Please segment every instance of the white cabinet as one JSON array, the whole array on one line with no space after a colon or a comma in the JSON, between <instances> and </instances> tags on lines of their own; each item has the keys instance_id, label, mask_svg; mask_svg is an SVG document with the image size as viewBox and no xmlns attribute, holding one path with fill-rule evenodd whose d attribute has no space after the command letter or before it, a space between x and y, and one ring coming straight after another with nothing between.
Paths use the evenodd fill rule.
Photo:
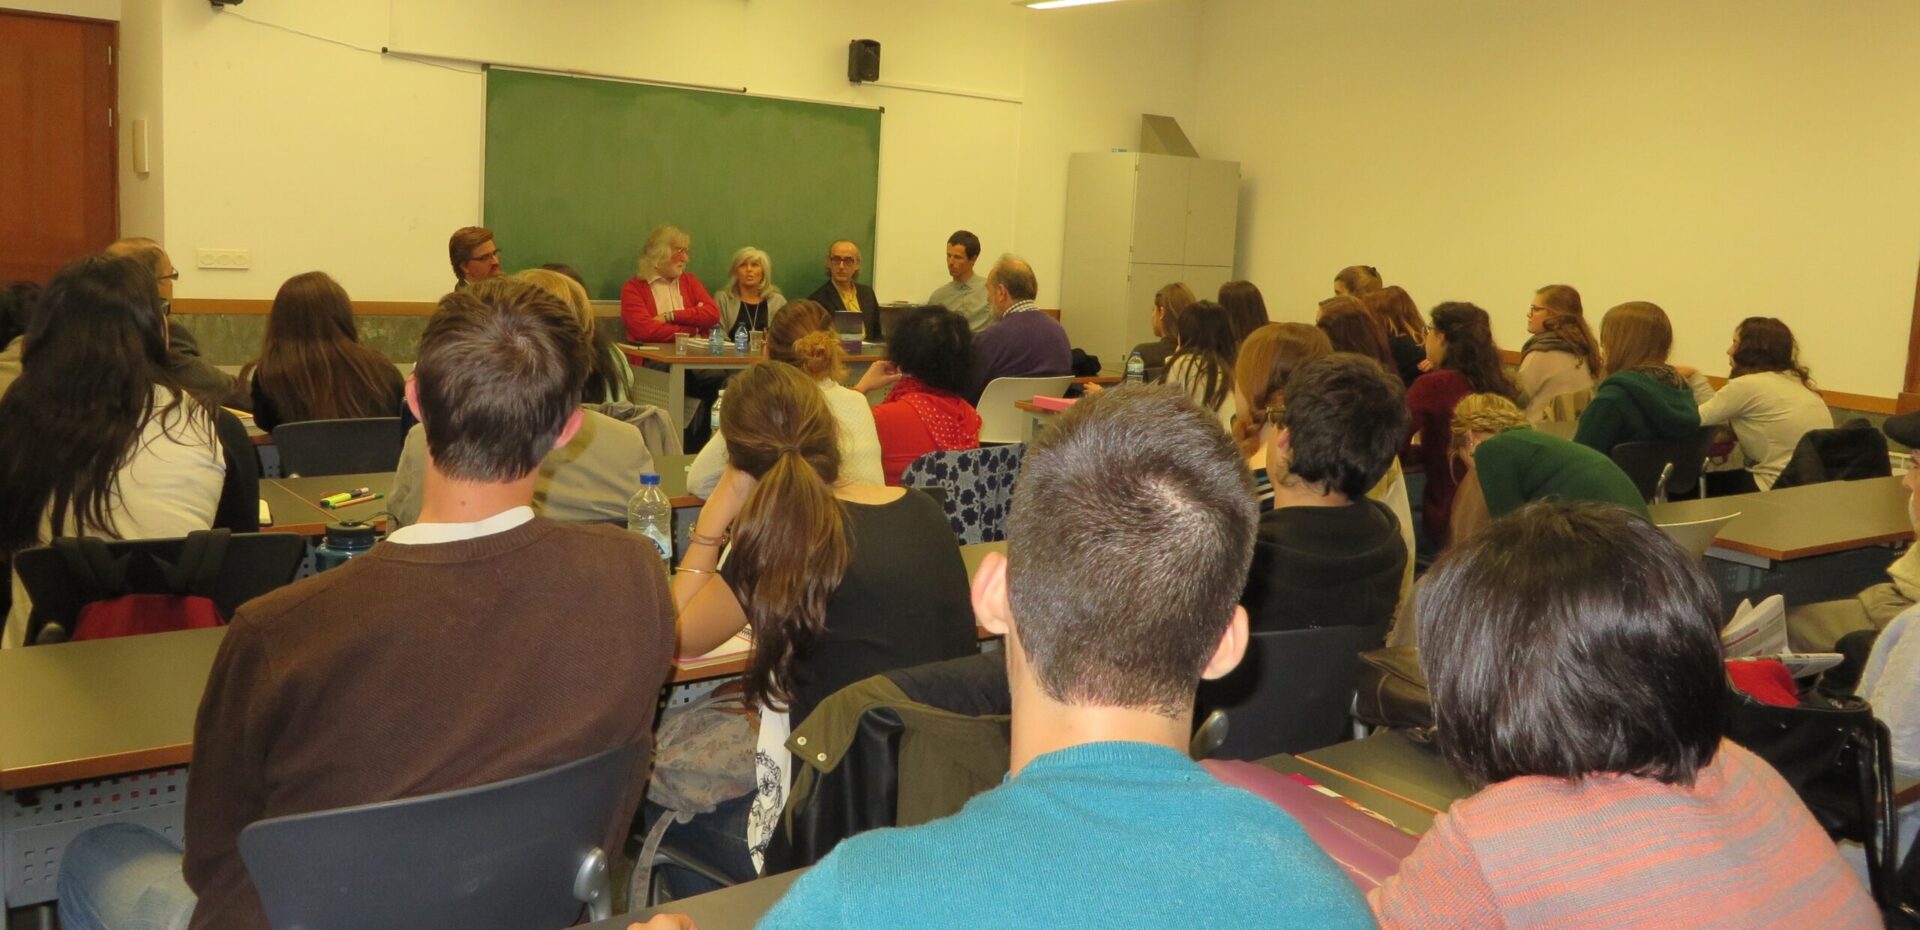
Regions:
<instances>
[{"instance_id":1,"label":"white cabinet","mask_svg":"<svg viewBox=\"0 0 1920 930\"><path fill-rule=\"evenodd\" d=\"M1062 320L1075 346L1099 357L1107 371L1120 372L1130 347L1151 339L1152 296L1166 284L1183 280L1201 299L1214 299L1220 285L1233 278L1240 176L1238 163L1169 155L1130 153L1077 153L1070 158L1060 296Z\"/></svg>"}]
</instances>

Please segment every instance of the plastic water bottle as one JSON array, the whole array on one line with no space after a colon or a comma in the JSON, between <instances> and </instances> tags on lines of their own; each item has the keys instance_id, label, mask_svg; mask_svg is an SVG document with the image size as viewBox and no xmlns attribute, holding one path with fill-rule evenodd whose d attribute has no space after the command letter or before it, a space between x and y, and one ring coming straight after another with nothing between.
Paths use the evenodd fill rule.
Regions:
<instances>
[{"instance_id":1,"label":"plastic water bottle","mask_svg":"<svg viewBox=\"0 0 1920 930\"><path fill-rule=\"evenodd\" d=\"M1145 366L1143 357L1138 351L1134 351L1129 356L1126 363L1124 380L1125 384L1140 384L1145 382Z\"/></svg>"},{"instance_id":2,"label":"plastic water bottle","mask_svg":"<svg viewBox=\"0 0 1920 930\"><path fill-rule=\"evenodd\" d=\"M628 529L645 537L654 544L664 562L671 561L673 549L672 522L672 508L661 487L659 474L649 473L642 475L640 489L630 500L628 507Z\"/></svg>"},{"instance_id":3,"label":"plastic water bottle","mask_svg":"<svg viewBox=\"0 0 1920 930\"><path fill-rule=\"evenodd\" d=\"M717 394L710 412L710 437L717 436L720 429L720 411L726 389L722 388Z\"/></svg>"},{"instance_id":4,"label":"plastic water bottle","mask_svg":"<svg viewBox=\"0 0 1920 930\"><path fill-rule=\"evenodd\" d=\"M748 353L750 336L749 331L750 327L741 324L736 330L733 341L734 347L737 353L744 355Z\"/></svg>"},{"instance_id":5,"label":"plastic water bottle","mask_svg":"<svg viewBox=\"0 0 1920 930\"><path fill-rule=\"evenodd\" d=\"M370 524L357 521L347 521L327 528L322 541L314 550L315 570L321 572L337 567L372 549L377 537L376 528Z\"/></svg>"},{"instance_id":6,"label":"plastic water bottle","mask_svg":"<svg viewBox=\"0 0 1920 930\"><path fill-rule=\"evenodd\" d=\"M722 333L720 325L716 324L709 332L708 341L708 349L711 354L722 354L727 344Z\"/></svg>"}]
</instances>

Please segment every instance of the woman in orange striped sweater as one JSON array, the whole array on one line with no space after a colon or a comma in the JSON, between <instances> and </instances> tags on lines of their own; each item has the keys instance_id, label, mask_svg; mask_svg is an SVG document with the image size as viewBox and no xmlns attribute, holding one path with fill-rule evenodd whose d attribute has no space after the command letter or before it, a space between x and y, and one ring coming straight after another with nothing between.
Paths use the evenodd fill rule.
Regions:
<instances>
[{"instance_id":1,"label":"woman in orange striped sweater","mask_svg":"<svg viewBox=\"0 0 1920 930\"><path fill-rule=\"evenodd\" d=\"M1424 586L1419 612L1422 659L1447 760L1482 789L1441 815L1397 874L1369 895L1382 928L1660 928L1770 930L1815 927L1865 930L1882 926L1874 903L1793 791L1768 764L1723 738L1722 708L1727 698L1714 590L1700 568L1660 530L1620 509L1596 504L1538 503L1522 508L1440 560Z\"/></svg>"}]
</instances>

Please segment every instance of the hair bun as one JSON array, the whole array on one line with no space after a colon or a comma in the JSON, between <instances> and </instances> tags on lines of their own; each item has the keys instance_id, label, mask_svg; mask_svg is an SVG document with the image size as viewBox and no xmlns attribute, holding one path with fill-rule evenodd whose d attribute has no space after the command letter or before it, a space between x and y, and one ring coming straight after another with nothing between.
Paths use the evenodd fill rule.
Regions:
<instances>
[{"instance_id":1,"label":"hair bun","mask_svg":"<svg viewBox=\"0 0 1920 930\"><path fill-rule=\"evenodd\" d=\"M832 331L816 331L800 338L792 347L799 368L816 379L828 376L840 363L844 356L839 337Z\"/></svg>"}]
</instances>

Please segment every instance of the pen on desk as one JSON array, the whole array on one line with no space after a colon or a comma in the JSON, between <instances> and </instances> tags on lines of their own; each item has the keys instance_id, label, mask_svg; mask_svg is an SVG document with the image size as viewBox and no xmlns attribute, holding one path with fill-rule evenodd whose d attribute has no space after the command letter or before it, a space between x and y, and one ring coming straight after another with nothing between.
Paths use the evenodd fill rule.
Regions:
<instances>
[{"instance_id":1,"label":"pen on desk","mask_svg":"<svg viewBox=\"0 0 1920 930\"><path fill-rule=\"evenodd\" d=\"M385 494L375 493L369 493L361 496L322 505L330 509L336 509L382 499Z\"/></svg>"},{"instance_id":2,"label":"pen on desk","mask_svg":"<svg viewBox=\"0 0 1920 930\"><path fill-rule=\"evenodd\" d=\"M341 502L372 493L372 487L362 487L328 495L320 499L319 503L323 506L335 506Z\"/></svg>"}]
</instances>

